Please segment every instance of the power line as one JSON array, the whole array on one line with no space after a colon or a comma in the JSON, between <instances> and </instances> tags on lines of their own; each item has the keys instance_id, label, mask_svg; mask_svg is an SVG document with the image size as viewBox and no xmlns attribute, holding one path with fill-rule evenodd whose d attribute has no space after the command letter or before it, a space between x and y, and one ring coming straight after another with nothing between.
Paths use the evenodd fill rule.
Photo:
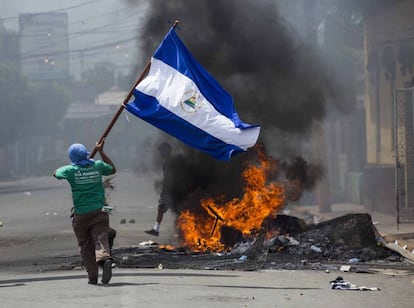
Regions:
<instances>
[{"instance_id":1,"label":"power line","mask_svg":"<svg viewBox=\"0 0 414 308\"><path fill-rule=\"evenodd\" d=\"M45 12L42 12L42 14L54 13L57 12L69 10L77 8L94 3L102 1L103 0L93 0L88 2L76 5L65 7L66 8L57 9ZM8 20L18 19L20 17L18 16L14 16L10 17L0 18L0 19L5 21Z\"/></svg>"},{"instance_id":2,"label":"power line","mask_svg":"<svg viewBox=\"0 0 414 308\"><path fill-rule=\"evenodd\" d=\"M58 56L71 53L82 52L86 52L95 50L104 49L108 47L115 46L126 42L130 42L137 38L134 36L129 38L112 42L94 46L90 47L75 49L69 49L66 51L58 51L46 53L32 54L34 55L21 56L20 59L24 60L34 58L45 57Z\"/></svg>"},{"instance_id":3,"label":"power line","mask_svg":"<svg viewBox=\"0 0 414 308\"><path fill-rule=\"evenodd\" d=\"M70 39L74 39L75 37L79 37L86 34L88 32L84 31L80 31L76 33L69 33L67 37L63 37L61 38L63 39L52 42L55 44L63 44ZM97 30L98 31L102 29L105 29L111 26L113 27L113 23L107 23L105 24L91 29L89 30L97 34ZM42 46L38 46L34 47L36 52L39 53L39 51L44 50L45 50L46 53L50 43L46 42ZM32 51L28 50L24 52L26 53L22 56L30 56L30 55ZM133 24L127 24L122 26L124 27L133 27ZM135 12L131 12L130 16L127 17L135 16ZM39 34L39 37L45 36L47 34ZM131 31L138 31L137 27L136 27ZM129 20L124 18L123 21L129 22ZM126 32L130 30L127 28L124 30L126 34ZM30 36L22 36L25 37L32 37ZM122 29L119 30L122 31ZM113 33L113 31L110 32ZM118 26L120 25L119 23ZM33 35L34 36L37 34Z\"/></svg>"}]
</instances>

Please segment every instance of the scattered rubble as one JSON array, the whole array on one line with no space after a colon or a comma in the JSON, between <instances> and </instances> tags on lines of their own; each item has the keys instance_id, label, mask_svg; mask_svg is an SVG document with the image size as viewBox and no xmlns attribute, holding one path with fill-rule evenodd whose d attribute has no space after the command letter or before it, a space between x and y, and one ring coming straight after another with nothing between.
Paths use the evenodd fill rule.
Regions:
<instances>
[{"instance_id":1,"label":"scattered rubble","mask_svg":"<svg viewBox=\"0 0 414 308\"><path fill-rule=\"evenodd\" d=\"M343 277L339 276L335 279L336 280L330 281L331 287L331 289L338 290L348 290L367 291L380 291L380 288L376 287L372 287L358 286L349 282L349 281L344 280Z\"/></svg>"},{"instance_id":2,"label":"scattered rubble","mask_svg":"<svg viewBox=\"0 0 414 308\"><path fill-rule=\"evenodd\" d=\"M393 249L389 249L373 224L369 214L349 214L340 217L314 224L305 222L298 218L286 215L282 215L278 218L266 222L265 227L256 237L253 241L240 240L227 250L220 252L195 252L183 247L164 245L151 241L146 241L130 247L116 247L116 239L113 251L114 261L117 267L126 268L182 269L219 270L234 270L251 271L267 269L280 270L322 270L328 273L334 271L372 273L389 268L393 272L403 271L414 272L414 266L412 262ZM68 269L79 267L81 263L79 255L75 254L70 257L48 260L49 269ZM233 242L239 236L230 236ZM269 233L270 230L278 230L278 233ZM222 232L232 232L223 228ZM222 236L230 242L229 237ZM269 238L269 234L275 234Z\"/></svg>"},{"instance_id":3,"label":"scattered rubble","mask_svg":"<svg viewBox=\"0 0 414 308\"><path fill-rule=\"evenodd\" d=\"M232 249L219 253L208 252L202 253L191 252L184 247L171 247L167 248L161 245L149 245L114 249L114 256L118 259L118 267L151 268L157 268L159 264L163 264L163 268L243 270L278 269L318 269L327 271L346 266L348 271L368 271L367 266L371 267L391 265L410 266L404 257L382 244L369 214L350 214L317 224L307 224L303 221L294 217L283 216L267 222L267 229L277 229L282 232L270 239L265 239L266 232L260 232L253 242L240 242L235 244ZM240 238L240 234L231 237L231 239ZM230 232L227 228L223 232ZM232 242L226 237L228 242Z\"/></svg>"}]
</instances>

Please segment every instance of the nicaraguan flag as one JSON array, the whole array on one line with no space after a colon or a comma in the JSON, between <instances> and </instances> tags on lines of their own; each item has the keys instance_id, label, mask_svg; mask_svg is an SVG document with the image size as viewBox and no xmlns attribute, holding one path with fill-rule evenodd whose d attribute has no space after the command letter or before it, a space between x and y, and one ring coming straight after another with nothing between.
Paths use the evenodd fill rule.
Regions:
<instances>
[{"instance_id":1,"label":"nicaraguan flag","mask_svg":"<svg viewBox=\"0 0 414 308\"><path fill-rule=\"evenodd\" d=\"M225 90L218 83L196 60L190 53L172 27L152 57L150 70L147 76L137 86L134 91L135 100L125 105L128 111L163 131L173 136L188 145L205 152L219 160L228 160L238 152L242 152L255 145L261 128L257 125L250 125L242 122L235 109L231 95Z\"/></svg>"}]
</instances>

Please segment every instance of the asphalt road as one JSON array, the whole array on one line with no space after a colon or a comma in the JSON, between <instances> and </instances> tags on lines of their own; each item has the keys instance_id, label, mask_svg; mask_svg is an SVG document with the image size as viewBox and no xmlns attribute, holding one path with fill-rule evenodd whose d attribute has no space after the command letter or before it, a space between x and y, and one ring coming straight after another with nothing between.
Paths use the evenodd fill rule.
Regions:
<instances>
[{"instance_id":1,"label":"asphalt road","mask_svg":"<svg viewBox=\"0 0 414 308\"><path fill-rule=\"evenodd\" d=\"M259 271L246 272L173 270L165 269L114 269L114 274L109 286L92 286L87 284L85 270L39 271L35 261L46 257L72 255L78 252L69 219L69 212L71 205L69 185L50 176L7 183L0 183L0 221L4 224L0 229L0 307L199 307L368 307L413 307L414 299L413 273L402 270L380 270L376 273L345 273L337 271ZM153 188L153 175L138 177L132 173L121 173L113 180L116 188L110 195L110 202L115 208L111 217L111 224L118 232L114 247L132 246L149 239L143 231L152 225L156 212L157 195ZM357 291L331 290L329 282L340 275L357 286L380 287L381 291ZM170 212L165 218L158 243L177 245L174 227L174 217Z\"/></svg>"},{"instance_id":2,"label":"asphalt road","mask_svg":"<svg viewBox=\"0 0 414 308\"><path fill-rule=\"evenodd\" d=\"M72 255L77 252L77 246L69 218L71 206L71 195L69 186L66 181L60 181L52 177L27 178L17 182L0 182L0 220L3 224L0 228L0 267L4 268L18 262L19 267L30 267L33 260L47 256ZM148 235L143 232L152 226L155 219L158 196L153 187L153 182L156 175L150 174L140 177L133 173L120 172L113 180L115 188L108 196L109 202L114 209L110 217L110 225L117 230L117 237L114 244L115 247L131 246L149 240ZM174 215L169 212L165 215L160 236L157 240L162 243L177 244L177 239L174 235ZM123 219L127 223L120 223Z\"/></svg>"},{"instance_id":3,"label":"asphalt road","mask_svg":"<svg viewBox=\"0 0 414 308\"><path fill-rule=\"evenodd\" d=\"M0 289L1 307L37 308L52 307L163 307L261 307L265 308L272 307L379 307L413 307L414 294L410 276L398 276L379 274L367 274L345 273L344 278L354 284L369 287L379 287L380 291L331 290L329 281L337 277L338 273L328 273L317 271L269 271L247 272L207 271L171 270L115 269L113 277L109 285L94 286L86 284L86 277L83 270L39 273L0 273Z\"/></svg>"}]
</instances>

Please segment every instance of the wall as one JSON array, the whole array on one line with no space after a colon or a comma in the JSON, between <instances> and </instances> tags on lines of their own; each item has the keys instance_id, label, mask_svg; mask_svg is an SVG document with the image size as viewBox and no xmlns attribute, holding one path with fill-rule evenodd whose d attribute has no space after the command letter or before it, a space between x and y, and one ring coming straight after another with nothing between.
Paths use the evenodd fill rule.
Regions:
<instances>
[{"instance_id":1,"label":"wall","mask_svg":"<svg viewBox=\"0 0 414 308\"><path fill-rule=\"evenodd\" d=\"M364 171L363 180L364 189L363 194L364 204L367 209L396 215L395 164L395 153L394 89L413 86L414 31L414 1L405 0L389 6L385 9L381 8L373 2L372 10L365 21L364 38L364 46L366 74L365 84L366 88L365 104L366 114L367 164Z\"/></svg>"}]
</instances>

